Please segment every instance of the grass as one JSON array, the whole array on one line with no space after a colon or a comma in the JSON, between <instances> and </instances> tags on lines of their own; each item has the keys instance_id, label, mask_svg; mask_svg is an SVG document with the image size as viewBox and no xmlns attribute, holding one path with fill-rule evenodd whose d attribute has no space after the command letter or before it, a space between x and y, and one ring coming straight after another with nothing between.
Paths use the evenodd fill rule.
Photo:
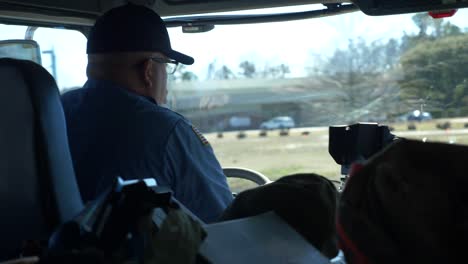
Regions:
<instances>
[{"instance_id":1,"label":"grass","mask_svg":"<svg viewBox=\"0 0 468 264\"><path fill-rule=\"evenodd\" d=\"M464 129L465 124L468 124L468 118L454 118L452 119L441 119L429 121L419 122L403 122L394 124L390 124L391 126L395 128L396 131L406 131L408 126L410 123L415 125L418 131L422 131L431 130L437 129L437 124L441 124L448 121L451 125L451 129L455 130L456 129Z\"/></svg>"},{"instance_id":2,"label":"grass","mask_svg":"<svg viewBox=\"0 0 468 264\"><path fill-rule=\"evenodd\" d=\"M307 136L301 135L300 130L292 130L289 136L280 136L278 131L269 131L267 137L259 137L259 131L246 131L247 138L238 139L236 132L224 133L224 138L217 138L215 134L207 134L206 137L210 142L221 164L226 167L229 166L244 167L258 171L270 178L271 180L275 180L282 176L294 173L307 172L315 172L333 179L339 179L339 174L340 168L328 154L328 131L326 128L313 132ZM246 180L231 180L230 178L229 182L232 189L236 191L247 188L253 187L251 184L247 185Z\"/></svg>"},{"instance_id":3,"label":"grass","mask_svg":"<svg viewBox=\"0 0 468 264\"><path fill-rule=\"evenodd\" d=\"M269 131L267 137L259 137L259 131L245 131L246 137L241 139L237 138L237 132L227 132L223 134L223 138L217 138L217 134L213 133L205 135L210 142L219 160L223 167L232 166L249 168L261 172L272 180L289 174L305 172L313 172L333 180L340 180L340 168L331 157L328 152L328 128L324 128L309 128L291 129L289 136L280 136L278 131ZM420 140L446 142L444 143L468 144L468 130L463 130L466 119L451 119L452 129L445 131L436 129L436 124L446 120L436 120L428 122L416 123L417 131L407 131L407 123L391 124L395 129L393 133L399 136ZM256 185L245 180L229 179L230 188L236 192L253 187ZM309 131L310 135L303 135L302 131Z\"/></svg>"}]
</instances>

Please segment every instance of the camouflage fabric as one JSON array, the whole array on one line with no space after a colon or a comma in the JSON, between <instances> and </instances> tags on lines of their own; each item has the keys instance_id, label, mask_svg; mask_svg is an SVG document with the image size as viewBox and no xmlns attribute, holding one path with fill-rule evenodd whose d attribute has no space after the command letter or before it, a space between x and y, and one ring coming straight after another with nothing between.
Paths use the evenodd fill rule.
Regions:
<instances>
[{"instance_id":1,"label":"camouflage fabric","mask_svg":"<svg viewBox=\"0 0 468 264\"><path fill-rule=\"evenodd\" d=\"M220 220L222 221L243 218L261 214L269 211L273 211L281 217L293 228L327 257L332 258L336 256L338 252L335 237L335 213L338 193L332 182L321 176L314 174L296 174L283 177L272 183L239 193L234 201L225 211Z\"/></svg>"},{"instance_id":2,"label":"camouflage fabric","mask_svg":"<svg viewBox=\"0 0 468 264\"><path fill-rule=\"evenodd\" d=\"M206 233L198 221L196 221L179 209L172 209L169 213L158 231L150 231L152 235L151 243L148 244L148 248L145 251L145 263L164 264L186 264L195 263L196 257L200 246L206 236ZM144 225L145 226L143 230L151 230L151 223Z\"/></svg>"},{"instance_id":3,"label":"camouflage fabric","mask_svg":"<svg viewBox=\"0 0 468 264\"><path fill-rule=\"evenodd\" d=\"M446 263L450 259L459 258L463 251L462 246L467 244L468 235L467 212L467 196L464 191L468 182L468 147L463 146L435 143L426 143L408 140L401 140L392 144L362 167L352 173L342 194L339 204L337 227L340 247L344 252L348 263Z\"/></svg>"},{"instance_id":4,"label":"camouflage fabric","mask_svg":"<svg viewBox=\"0 0 468 264\"><path fill-rule=\"evenodd\" d=\"M186 264L195 263L200 245L206 236L206 232L202 227L200 223L194 220L180 209L170 208L167 216L164 220L159 228L154 224L151 213L138 218L136 222L136 227L132 234L132 238L111 252L105 252L92 242L86 239L83 243L77 243L81 246L70 249L53 252L40 259L39 264L60 264L64 263L79 264L105 264L109 263L136 264L180 264ZM75 235L73 239L79 239Z\"/></svg>"}]
</instances>

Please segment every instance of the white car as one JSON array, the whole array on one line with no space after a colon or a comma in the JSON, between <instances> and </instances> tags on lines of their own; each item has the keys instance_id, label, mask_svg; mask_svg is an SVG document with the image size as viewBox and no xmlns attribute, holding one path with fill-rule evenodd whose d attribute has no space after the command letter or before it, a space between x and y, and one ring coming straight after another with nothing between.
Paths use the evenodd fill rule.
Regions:
<instances>
[{"instance_id":1,"label":"white car","mask_svg":"<svg viewBox=\"0 0 468 264\"><path fill-rule=\"evenodd\" d=\"M403 115L398 118L398 121L404 121L402 122L411 121L423 121L432 120L432 116L431 113L427 112L422 112L419 110L415 110L413 111Z\"/></svg>"},{"instance_id":2,"label":"white car","mask_svg":"<svg viewBox=\"0 0 468 264\"><path fill-rule=\"evenodd\" d=\"M260 129L264 130L283 129L289 129L295 127L295 123L293 119L291 117L285 116L279 116L281 117L276 117L269 120L260 124Z\"/></svg>"}]
</instances>

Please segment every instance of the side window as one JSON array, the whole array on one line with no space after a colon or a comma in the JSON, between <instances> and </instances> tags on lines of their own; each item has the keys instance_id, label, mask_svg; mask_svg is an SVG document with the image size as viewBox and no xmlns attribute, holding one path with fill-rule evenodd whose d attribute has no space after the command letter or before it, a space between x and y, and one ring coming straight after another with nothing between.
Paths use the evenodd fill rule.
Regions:
<instances>
[{"instance_id":1,"label":"side window","mask_svg":"<svg viewBox=\"0 0 468 264\"><path fill-rule=\"evenodd\" d=\"M42 55L42 64L54 77L61 92L82 86L86 80L86 66L87 62L86 49L86 38L80 31L51 28L38 28L35 33L33 39L39 43Z\"/></svg>"},{"instance_id":2,"label":"side window","mask_svg":"<svg viewBox=\"0 0 468 264\"><path fill-rule=\"evenodd\" d=\"M32 38L38 43L40 50L41 62L42 66L50 72L54 77L61 92L62 92L82 86L86 80L86 66L87 62L86 49L86 38L80 31L55 28L37 28ZM0 24L0 40L13 40L24 39L28 28L27 26L6 25ZM13 55L10 51L5 57L31 57L29 56L22 56L17 54ZM19 49L14 52L31 52L25 49Z\"/></svg>"}]
</instances>

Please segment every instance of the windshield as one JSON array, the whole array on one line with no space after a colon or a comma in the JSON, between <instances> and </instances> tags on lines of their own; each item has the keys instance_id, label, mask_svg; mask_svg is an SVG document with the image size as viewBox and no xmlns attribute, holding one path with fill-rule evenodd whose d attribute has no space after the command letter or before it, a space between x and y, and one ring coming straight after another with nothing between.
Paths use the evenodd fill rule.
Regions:
<instances>
[{"instance_id":1,"label":"windshield","mask_svg":"<svg viewBox=\"0 0 468 264\"><path fill-rule=\"evenodd\" d=\"M288 174L304 172L314 172L334 180L339 180L341 169L328 153L328 126L361 122L376 122L390 126L395 135L419 140L461 144L468 144L468 29L467 10L460 10L451 18L434 20L425 13L377 17L371 17L358 12L322 18L287 22L216 26L211 32L184 34L180 28L169 28L173 48L195 57L195 64L188 66L179 65L175 74L169 76L168 107L182 114L192 122L205 134L223 167L243 167L261 172L272 180ZM81 87L86 80L86 38L78 31L40 28L33 34L41 49L43 66L53 74L61 91ZM1 25L1 39L24 38L26 27ZM247 188L245 184L230 183L237 188Z\"/></svg>"},{"instance_id":2,"label":"windshield","mask_svg":"<svg viewBox=\"0 0 468 264\"><path fill-rule=\"evenodd\" d=\"M195 65L180 67L172 77L170 85L170 107L186 116L205 133L222 165L244 167L259 171L272 179L292 173L314 172L338 181L341 169L328 154L328 126L368 122L376 122L390 126L395 135L419 140L463 144L468 143L468 85L468 30L467 11L461 9L453 18L434 20L425 13L378 17L371 17L359 12L325 18L276 23L224 26L216 26L211 32L196 34L183 34L180 28L169 29L173 47L194 57Z\"/></svg>"}]
</instances>

